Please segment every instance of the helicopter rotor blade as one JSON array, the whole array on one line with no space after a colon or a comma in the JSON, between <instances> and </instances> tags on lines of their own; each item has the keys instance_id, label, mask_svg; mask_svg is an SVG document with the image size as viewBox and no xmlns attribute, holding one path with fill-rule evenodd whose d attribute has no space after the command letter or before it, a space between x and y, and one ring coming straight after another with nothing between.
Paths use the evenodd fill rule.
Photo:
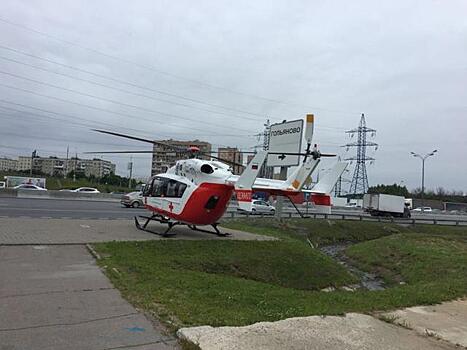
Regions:
<instances>
[{"instance_id":1,"label":"helicopter rotor blade","mask_svg":"<svg viewBox=\"0 0 467 350\"><path fill-rule=\"evenodd\" d=\"M120 153L124 154L127 153L132 154L130 153L138 154L142 153L143 154L148 153L146 154L151 154L154 152L151 150L134 150L132 151L103 151L87 152L83 152L83 154L116 154Z\"/></svg>"},{"instance_id":2,"label":"helicopter rotor blade","mask_svg":"<svg viewBox=\"0 0 467 350\"><path fill-rule=\"evenodd\" d=\"M223 163L227 163L235 166L244 167L244 165L237 163L233 161L228 160L217 157L204 152L200 152L200 154L205 155L211 158L221 161Z\"/></svg>"},{"instance_id":3,"label":"helicopter rotor blade","mask_svg":"<svg viewBox=\"0 0 467 350\"><path fill-rule=\"evenodd\" d=\"M164 147L171 148L181 152L186 150L184 149L161 142L129 135L114 132L110 131L96 129L92 129L92 130L100 133L107 134L120 137L129 139L143 142L150 143L154 145L159 145Z\"/></svg>"}]
</instances>

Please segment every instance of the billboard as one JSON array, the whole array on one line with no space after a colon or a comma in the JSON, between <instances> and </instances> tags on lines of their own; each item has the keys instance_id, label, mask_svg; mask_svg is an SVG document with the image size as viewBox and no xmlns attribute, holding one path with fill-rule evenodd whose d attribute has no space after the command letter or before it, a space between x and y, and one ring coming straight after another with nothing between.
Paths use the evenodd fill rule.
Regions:
<instances>
[{"instance_id":1,"label":"billboard","mask_svg":"<svg viewBox=\"0 0 467 350\"><path fill-rule=\"evenodd\" d=\"M273 152L298 153L302 151L302 143L303 125L304 121L300 118L299 120L295 120L271 125L269 136L269 152ZM300 159L300 155L291 155L269 154L267 160L267 166L279 167L282 166L295 166L299 164Z\"/></svg>"},{"instance_id":2,"label":"billboard","mask_svg":"<svg viewBox=\"0 0 467 350\"><path fill-rule=\"evenodd\" d=\"M46 188L46 179L44 178L25 177L13 176L5 176L6 184L7 182L7 187L14 187L23 184L30 184L38 186L44 188Z\"/></svg>"}]
</instances>

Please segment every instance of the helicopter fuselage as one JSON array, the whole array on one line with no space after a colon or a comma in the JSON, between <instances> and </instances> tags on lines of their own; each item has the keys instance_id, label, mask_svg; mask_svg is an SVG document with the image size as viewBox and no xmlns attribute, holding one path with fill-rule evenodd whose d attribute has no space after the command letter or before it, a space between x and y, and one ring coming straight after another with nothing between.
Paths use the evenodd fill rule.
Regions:
<instances>
[{"instance_id":1,"label":"helicopter fuselage","mask_svg":"<svg viewBox=\"0 0 467 350\"><path fill-rule=\"evenodd\" d=\"M145 207L153 212L182 223L196 225L210 225L217 222L225 212L234 190L234 185L230 183L228 178L233 177L229 167L223 163L198 159L179 160L174 167L168 169L167 173L156 175L151 178L143 193Z\"/></svg>"}]
</instances>

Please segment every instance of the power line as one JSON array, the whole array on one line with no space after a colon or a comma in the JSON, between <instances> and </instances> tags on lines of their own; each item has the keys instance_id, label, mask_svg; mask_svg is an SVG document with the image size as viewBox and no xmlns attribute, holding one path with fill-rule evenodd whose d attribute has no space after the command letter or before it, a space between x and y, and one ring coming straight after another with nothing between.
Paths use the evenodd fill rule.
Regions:
<instances>
[{"instance_id":1,"label":"power line","mask_svg":"<svg viewBox=\"0 0 467 350\"><path fill-rule=\"evenodd\" d=\"M236 112L258 116L264 119L264 116L260 114L223 106L209 103L191 98L187 98L179 95L164 92L146 87L122 80L99 74L86 70L78 68L45 58L8 47L0 45L1 49L7 50L57 65L95 76L104 79L122 84L177 98L184 99L189 101ZM143 94L136 93L126 90L117 88L104 84L81 78L76 77L68 74L56 72L45 68L36 66L31 64L0 56L1 59L51 73L59 75L107 88L122 92L163 102L186 107L217 114L225 115L230 117L246 119L247 120L258 121L258 119L239 116L238 115L234 116L226 113L201 108L168 100L157 98ZM344 128L321 125L317 129L344 130Z\"/></svg>"},{"instance_id":2,"label":"power line","mask_svg":"<svg viewBox=\"0 0 467 350\"><path fill-rule=\"evenodd\" d=\"M84 82L116 91L133 95L134 96L141 97L149 99L156 101L184 107L198 110L211 113L218 114L230 117L243 119L247 120L258 121L258 118L247 117L235 115L235 116L227 113L201 108L195 106L177 102L151 96L127 90L104 84L90 80L81 78L71 75L55 71L23 62L13 59L1 56L0 57L1 60L7 61L29 67L46 72L54 74L76 80Z\"/></svg>"},{"instance_id":3,"label":"power line","mask_svg":"<svg viewBox=\"0 0 467 350\"><path fill-rule=\"evenodd\" d=\"M150 120L146 118L141 117L137 117L133 115L126 114L118 112L115 112L104 109L97 107L87 105L76 102L63 99L56 97L38 93L34 91L23 89L16 87L0 83L0 86L28 93L35 95L52 99L57 100L61 102L64 102L85 107L96 110L115 115L120 115L129 118L134 119L145 120L154 123L154 120ZM191 127L183 126L184 128L199 131L205 131L204 129L200 129Z\"/></svg>"},{"instance_id":4,"label":"power line","mask_svg":"<svg viewBox=\"0 0 467 350\"><path fill-rule=\"evenodd\" d=\"M2 45L0 45L0 48L6 50L24 55L25 56L30 57L50 63L69 69L84 73L100 78L141 89L155 93L163 95L181 99L196 103L207 105L212 107L219 108L232 111L256 116L263 117L263 115L256 113L225 106L219 105L188 97L164 91L146 87L135 83L97 73L80 68L69 65L56 61L25 52L17 49Z\"/></svg>"},{"instance_id":5,"label":"power line","mask_svg":"<svg viewBox=\"0 0 467 350\"><path fill-rule=\"evenodd\" d=\"M33 33L44 36L71 46L74 46L87 51L128 64L134 65L143 69L149 70L162 75L181 80L187 81L194 84L207 87L211 89L215 89L239 95L262 100L278 104L299 106L314 109L338 113L344 113L348 114L349 111L334 110L312 106L308 106L301 104L292 102L288 102L275 99L242 92L211 84L201 81L185 77L158 69L152 66L139 63L106 53L80 44L72 41L62 39L44 32L13 22L4 18L0 17L0 21Z\"/></svg>"},{"instance_id":6,"label":"power line","mask_svg":"<svg viewBox=\"0 0 467 350\"><path fill-rule=\"evenodd\" d=\"M77 127L85 129L89 131L89 128L95 128L97 124L88 124L71 121L65 119L52 117L34 113L28 111L24 111L0 105L0 109L3 109L24 115L34 116L38 118L55 120L63 122L69 124L74 125ZM3 100L0 99L0 102L13 104L21 106L26 108L37 109L44 112L58 115L62 115L61 114L21 104L19 104ZM197 135L197 137L202 136L224 136L237 137L240 135L220 134L211 134L207 135ZM19 116L16 114L0 114L4 117L10 117L16 120ZM145 134L149 135L147 131L143 131L139 129L126 128L126 130L131 130L136 132ZM114 128L116 125L99 122L95 122L97 123ZM177 135L193 135L191 134L181 133L177 133ZM76 119L80 119L82 118L65 115L63 116L72 117ZM241 135L242 138L254 135ZM164 134L158 134L164 137L170 137ZM150 137L156 137L152 133Z\"/></svg>"},{"instance_id":7,"label":"power line","mask_svg":"<svg viewBox=\"0 0 467 350\"><path fill-rule=\"evenodd\" d=\"M7 75L42 85L69 92L102 101L136 109L149 113L156 113L165 116L181 119L197 122L200 121L197 119L185 117L178 115L154 110L114 100L101 97L56 85L29 78L0 70L1 74ZM106 113L119 114L126 117L136 118L153 122L158 122L139 116L137 117L122 113L109 111L98 107L94 107L76 102L47 95L37 93L32 91L9 86L4 84L0 84L2 86L38 95L43 97L52 98L60 101L79 105L95 109L106 112ZM222 125L204 121L205 124L207 124L222 128L226 128L225 124ZM229 129L235 129L241 131L247 131L249 130L228 126ZM163 121L168 124L170 124L170 122ZM200 130L204 131L204 129L197 129L195 130ZM195 128L190 128L194 130Z\"/></svg>"}]
</instances>

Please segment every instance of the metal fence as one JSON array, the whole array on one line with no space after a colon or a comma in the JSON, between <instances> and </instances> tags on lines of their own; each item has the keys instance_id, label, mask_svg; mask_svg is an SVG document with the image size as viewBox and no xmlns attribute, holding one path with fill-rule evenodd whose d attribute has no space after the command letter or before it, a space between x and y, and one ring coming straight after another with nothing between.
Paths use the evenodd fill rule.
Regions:
<instances>
[{"instance_id":1,"label":"metal fence","mask_svg":"<svg viewBox=\"0 0 467 350\"><path fill-rule=\"evenodd\" d=\"M319 219L340 220L363 221L382 222L404 224L428 224L454 226L467 226L467 219L451 218L439 218L419 217L405 218L383 217L376 217L354 213L344 214L331 214L311 213L304 216L303 219ZM224 219L245 218L272 218L273 216L261 213L255 214L248 213L237 211L227 211L223 217ZM297 218L302 218L298 213L289 212L282 214L282 218L286 219Z\"/></svg>"}]
</instances>

